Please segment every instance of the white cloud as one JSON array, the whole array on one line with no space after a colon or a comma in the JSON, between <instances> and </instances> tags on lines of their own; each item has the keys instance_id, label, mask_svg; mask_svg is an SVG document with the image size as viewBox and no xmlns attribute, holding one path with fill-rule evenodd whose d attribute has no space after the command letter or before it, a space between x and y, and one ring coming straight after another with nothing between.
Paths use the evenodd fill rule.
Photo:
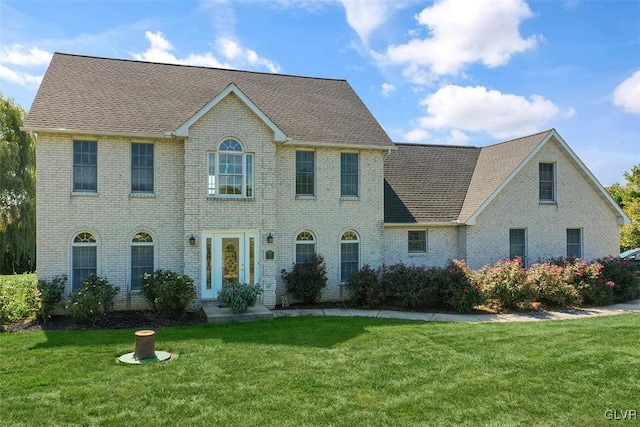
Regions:
<instances>
[{"instance_id":1,"label":"white cloud","mask_svg":"<svg viewBox=\"0 0 640 427\"><path fill-rule=\"evenodd\" d=\"M640 69L631 76L618 85L615 89L613 95L614 104L621 107L626 111L631 113L640 114Z\"/></svg>"},{"instance_id":2,"label":"white cloud","mask_svg":"<svg viewBox=\"0 0 640 427\"><path fill-rule=\"evenodd\" d=\"M462 143L466 136L461 131L476 132L485 132L498 138L521 136L542 130L550 121L573 116L576 110L570 109L563 111L552 102L539 95L533 95L529 98L511 94L506 94L496 90L488 90L483 86L469 87L464 87L453 85L447 85L422 100L420 104L427 107L427 116L419 119L420 128L425 130L444 129L452 129L460 132L452 132L450 138Z\"/></svg>"},{"instance_id":3,"label":"white cloud","mask_svg":"<svg viewBox=\"0 0 640 427\"><path fill-rule=\"evenodd\" d=\"M15 44L11 46L4 46L0 47L0 64L5 64L13 67L8 67L4 65L0 65L0 80L5 80L15 84L27 87L37 87L43 79L43 75L35 75L29 72L19 71L15 70L14 67L41 68L49 63L52 57L52 54L35 46L28 49L19 44Z\"/></svg>"},{"instance_id":4,"label":"white cloud","mask_svg":"<svg viewBox=\"0 0 640 427\"><path fill-rule=\"evenodd\" d=\"M420 128L416 128L404 134L404 139L405 137L406 142L413 142L411 143L419 142L423 142L429 139L431 135L426 129Z\"/></svg>"},{"instance_id":5,"label":"white cloud","mask_svg":"<svg viewBox=\"0 0 640 427\"><path fill-rule=\"evenodd\" d=\"M381 86L382 92L382 96L385 97L385 98L390 96L395 90L396 89L394 85L389 83L383 83Z\"/></svg>"},{"instance_id":6,"label":"white cloud","mask_svg":"<svg viewBox=\"0 0 640 427\"><path fill-rule=\"evenodd\" d=\"M424 74L426 70L437 75L453 75L458 73L471 63L480 62L489 68L506 64L512 55L535 47L542 36L521 37L519 30L520 23L533 15L527 4L522 0L486 0L482 1L454 0L437 0L434 5L424 9L416 17L419 24L428 28L430 36L426 38L415 38L405 44L388 46L380 65L406 65L405 71L410 77L416 75L416 81L425 80Z\"/></svg>"},{"instance_id":7,"label":"white cloud","mask_svg":"<svg viewBox=\"0 0 640 427\"><path fill-rule=\"evenodd\" d=\"M397 6L391 1L350 0L341 0L345 9L347 21L350 26L358 35L363 44L367 45L370 36L372 32L386 21L392 9Z\"/></svg>"},{"instance_id":8,"label":"white cloud","mask_svg":"<svg viewBox=\"0 0 640 427\"><path fill-rule=\"evenodd\" d=\"M37 87L41 82L44 76L38 76L23 72L16 71L0 65L0 79L8 81L22 86L31 87Z\"/></svg>"},{"instance_id":9,"label":"white cloud","mask_svg":"<svg viewBox=\"0 0 640 427\"><path fill-rule=\"evenodd\" d=\"M30 66L47 65L50 61L53 54L35 47L32 47L27 50L21 45L15 44L9 47L5 46L0 48L0 63L22 66Z\"/></svg>"},{"instance_id":10,"label":"white cloud","mask_svg":"<svg viewBox=\"0 0 640 427\"><path fill-rule=\"evenodd\" d=\"M277 64L267 59L261 57L253 50L244 48L236 42L229 38L223 37L216 40L215 46L219 54L229 62L219 60L216 56L209 52L197 54L192 53L183 58L178 58L170 52L174 48L161 32L156 32L146 31L145 36L149 41L151 45L144 53L130 53L134 59L145 61L222 68L247 68L261 70L266 70L273 73L279 72L280 68Z\"/></svg>"}]
</instances>

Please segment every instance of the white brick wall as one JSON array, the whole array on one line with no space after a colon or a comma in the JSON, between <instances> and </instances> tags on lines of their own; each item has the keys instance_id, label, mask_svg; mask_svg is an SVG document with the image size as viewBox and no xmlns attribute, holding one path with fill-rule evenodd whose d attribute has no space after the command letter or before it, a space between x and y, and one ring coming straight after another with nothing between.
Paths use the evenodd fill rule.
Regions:
<instances>
[{"instance_id":1,"label":"white brick wall","mask_svg":"<svg viewBox=\"0 0 640 427\"><path fill-rule=\"evenodd\" d=\"M439 227L385 227L384 234L384 263L388 265L401 262L410 265L424 265L428 267L446 265L449 260L457 258L457 227L437 226ZM423 254L413 253L408 252L408 230L427 230L427 252Z\"/></svg>"},{"instance_id":2,"label":"white brick wall","mask_svg":"<svg viewBox=\"0 0 640 427\"><path fill-rule=\"evenodd\" d=\"M607 203L600 197L585 176L580 173L578 168L553 139L539 151L484 210L478 217L476 225L467 227L467 238L468 264L473 268L478 268L487 263L509 256L509 228L526 228L528 253L529 262L552 257L566 256L566 228L583 228L583 257L587 260L618 254L619 250L618 228L615 215ZM552 162L556 164L557 204L539 204L538 168L539 162Z\"/></svg>"},{"instance_id":3,"label":"white brick wall","mask_svg":"<svg viewBox=\"0 0 640 427\"><path fill-rule=\"evenodd\" d=\"M93 136L80 136L74 139L96 140L98 153L97 167L98 173L98 193L90 195L72 195L72 160L73 138L68 136L38 133L37 144L37 271L40 278L49 278L66 272L70 279L65 293L69 295L71 288L71 242L79 231L91 231L97 239L97 275L106 277L121 289L116 301L119 308L139 307L143 302L138 292L130 293L130 242L135 232L145 230L154 237L155 267L168 268L182 273L183 187L183 147L181 142L170 140L150 140ZM155 195L151 197L130 196L130 142L151 142L155 144Z\"/></svg>"}]
</instances>

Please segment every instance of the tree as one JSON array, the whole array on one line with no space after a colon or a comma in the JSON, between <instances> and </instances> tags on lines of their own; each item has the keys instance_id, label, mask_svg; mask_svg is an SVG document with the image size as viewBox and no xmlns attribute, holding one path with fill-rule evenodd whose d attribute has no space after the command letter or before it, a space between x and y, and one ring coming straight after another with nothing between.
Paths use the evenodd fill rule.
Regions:
<instances>
[{"instance_id":1,"label":"tree","mask_svg":"<svg viewBox=\"0 0 640 427\"><path fill-rule=\"evenodd\" d=\"M633 223L629 225L624 225L620 227L620 240L621 252L630 249L640 247L640 164L633 166L630 171L623 174L626 181L624 186L616 182L606 189L632 221Z\"/></svg>"},{"instance_id":2,"label":"tree","mask_svg":"<svg viewBox=\"0 0 640 427\"><path fill-rule=\"evenodd\" d=\"M13 99L4 97L0 91L0 274L7 274L34 271L35 267L35 237L36 229L35 206L35 144L30 135L20 130L26 113L24 109L15 103Z\"/></svg>"}]
</instances>

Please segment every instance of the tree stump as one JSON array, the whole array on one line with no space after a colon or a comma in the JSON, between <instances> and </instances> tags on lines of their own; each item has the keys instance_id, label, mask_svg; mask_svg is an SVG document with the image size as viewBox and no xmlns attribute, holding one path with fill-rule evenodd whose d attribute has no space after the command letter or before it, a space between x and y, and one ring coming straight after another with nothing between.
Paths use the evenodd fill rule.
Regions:
<instances>
[{"instance_id":1,"label":"tree stump","mask_svg":"<svg viewBox=\"0 0 640 427\"><path fill-rule=\"evenodd\" d=\"M155 332L152 330L141 330L135 332L136 340L134 355L134 359L138 360L156 358L155 349Z\"/></svg>"}]
</instances>

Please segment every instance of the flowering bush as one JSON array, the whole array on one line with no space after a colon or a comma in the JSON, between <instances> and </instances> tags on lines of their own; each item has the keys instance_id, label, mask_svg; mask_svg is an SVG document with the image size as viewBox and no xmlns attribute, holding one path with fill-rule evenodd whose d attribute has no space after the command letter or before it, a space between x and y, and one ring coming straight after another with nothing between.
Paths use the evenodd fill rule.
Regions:
<instances>
[{"instance_id":1,"label":"flowering bush","mask_svg":"<svg viewBox=\"0 0 640 427\"><path fill-rule=\"evenodd\" d=\"M105 316L108 311L113 309L113 305L116 294L119 292L119 288L114 286L105 278L90 274L82 283L81 289L71 294L70 300L66 308L76 323L83 324L94 324Z\"/></svg>"},{"instance_id":2,"label":"flowering bush","mask_svg":"<svg viewBox=\"0 0 640 427\"><path fill-rule=\"evenodd\" d=\"M442 308L453 310L462 313L467 313L472 311L475 306L480 305L484 302L484 297L476 283L471 280L471 272L463 261L451 260L446 268L435 269L432 279L433 286L438 290Z\"/></svg>"},{"instance_id":3,"label":"flowering bush","mask_svg":"<svg viewBox=\"0 0 640 427\"><path fill-rule=\"evenodd\" d=\"M191 306L196 296L196 291L194 286L193 279L186 275L181 275L169 270L158 269L152 274L144 274L142 281L142 293L151 306L161 317L169 319L178 319L185 315L187 311Z\"/></svg>"},{"instance_id":4,"label":"flowering bush","mask_svg":"<svg viewBox=\"0 0 640 427\"><path fill-rule=\"evenodd\" d=\"M571 264L566 265L565 267L549 263L537 263L530 266L526 274L525 285L531 289L535 298L546 307L565 308L576 306L582 302L582 298L578 290L571 281L567 279L571 276L572 268Z\"/></svg>"},{"instance_id":5,"label":"flowering bush","mask_svg":"<svg viewBox=\"0 0 640 427\"><path fill-rule=\"evenodd\" d=\"M326 287L327 276L326 275L326 268L322 254L316 254L309 260L303 264L294 264L292 270L288 273L284 268L281 273L283 279L287 286L287 292L297 299L302 300L302 302L310 304L316 303L320 298L322 294L322 290Z\"/></svg>"},{"instance_id":6,"label":"flowering bush","mask_svg":"<svg viewBox=\"0 0 640 427\"><path fill-rule=\"evenodd\" d=\"M385 298L386 302L394 307L402 310L409 309L423 309L427 308L438 307L440 302L438 288L432 283L431 279L434 269L428 269L424 266L406 265L402 263L397 263L392 265L383 267L379 276L381 290Z\"/></svg>"},{"instance_id":7,"label":"flowering bush","mask_svg":"<svg viewBox=\"0 0 640 427\"><path fill-rule=\"evenodd\" d=\"M493 305L498 309L519 310L531 308L531 303L534 296L530 283L525 282L526 271L520 258L515 258L508 260L500 260L492 265L486 265L479 270L471 274L472 280L480 289L489 303Z\"/></svg>"},{"instance_id":8,"label":"flowering bush","mask_svg":"<svg viewBox=\"0 0 640 427\"><path fill-rule=\"evenodd\" d=\"M635 299L640 298L640 267L617 257L608 257L597 260L602 265L601 276L604 283L613 282L613 300L617 303L629 301Z\"/></svg>"},{"instance_id":9,"label":"flowering bush","mask_svg":"<svg viewBox=\"0 0 640 427\"><path fill-rule=\"evenodd\" d=\"M378 276L379 270L371 268L369 265L364 265L360 270L351 275L350 279L346 282L346 287L352 301L359 307L369 308L380 307L385 303L386 298L385 294L382 290L381 283Z\"/></svg>"}]
</instances>

